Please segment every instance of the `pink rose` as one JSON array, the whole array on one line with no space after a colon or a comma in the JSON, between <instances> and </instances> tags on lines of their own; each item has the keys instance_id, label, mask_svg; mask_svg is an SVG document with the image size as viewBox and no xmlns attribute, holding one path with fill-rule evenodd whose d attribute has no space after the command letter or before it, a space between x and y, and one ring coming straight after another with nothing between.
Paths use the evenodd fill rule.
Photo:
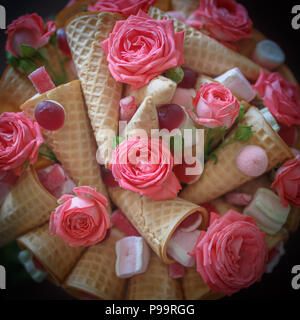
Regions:
<instances>
[{"instance_id":1,"label":"pink rose","mask_svg":"<svg viewBox=\"0 0 300 320\"><path fill-rule=\"evenodd\" d=\"M257 81L253 87L263 98L264 104L278 121L284 124L289 127L293 125L300 125L300 107L299 94L298 87L286 80L277 72L267 74L261 69L259 77Z\"/></svg>"},{"instance_id":2,"label":"pink rose","mask_svg":"<svg viewBox=\"0 0 300 320\"><path fill-rule=\"evenodd\" d=\"M56 234L60 237L72 247L79 246L89 246L97 243L101 241L105 238L107 231L111 226L110 219L105 207L108 203L105 197L94 189L88 186L83 186L72 189L76 196L68 194L63 195L58 201L59 205L55 211L51 213L49 229L52 235Z\"/></svg>"},{"instance_id":3,"label":"pink rose","mask_svg":"<svg viewBox=\"0 0 300 320\"><path fill-rule=\"evenodd\" d=\"M197 116L193 110L187 110L187 111L194 121L198 123L207 127L212 128L223 126L230 128L239 114L240 106L239 102L229 89L224 86L220 84L214 83L209 83L201 86L199 90L196 91L196 96L193 100L193 105L196 112Z\"/></svg>"},{"instance_id":4,"label":"pink rose","mask_svg":"<svg viewBox=\"0 0 300 320\"><path fill-rule=\"evenodd\" d=\"M7 32L8 36L6 44L6 50L15 56L23 56L22 52L21 45L26 45L38 49L48 43L49 39L54 33L56 29L56 25L54 21L47 22L45 27L43 19L35 13L27 15L24 15L13 21L7 28Z\"/></svg>"},{"instance_id":5,"label":"pink rose","mask_svg":"<svg viewBox=\"0 0 300 320\"><path fill-rule=\"evenodd\" d=\"M245 7L233 0L200 0L200 6L188 19L186 23L193 27L200 29L204 27L214 35L217 39L225 41L231 41L235 42L241 39L251 37L252 26L252 22Z\"/></svg>"},{"instance_id":6,"label":"pink rose","mask_svg":"<svg viewBox=\"0 0 300 320\"><path fill-rule=\"evenodd\" d=\"M274 188L280 197L283 204L287 207L289 203L296 206L300 206L300 154L297 154L294 159L288 161L283 164L278 170L275 175L274 183L270 187Z\"/></svg>"},{"instance_id":7,"label":"pink rose","mask_svg":"<svg viewBox=\"0 0 300 320\"><path fill-rule=\"evenodd\" d=\"M119 13L127 17L131 15L136 15L141 8L144 12L148 12L149 7L157 0L113 0L115 1L109 0L99 0L94 4L90 4L88 7L88 11L94 12L101 11L105 11L110 12Z\"/></svg>"},{"instance_id":8,"label":"pink rose","mask_svg":"<svg viewBox=\"0 0 300 320\"><path fill-rule=\"evenodd\" d=\"M211 290L231 295L241 289L249 287L252 284L260 280L264 272L268 256L268 251L265 239L265 234L259 230L254 219L243 215L230 209L224 216L220 216L212 212L211 222L206 232L202 230L193 254L196 258L197 270Z\"/></svg>"},{"instance_id":9,"label":"pink rose","mask_svg":"<svg viewBox=\"0 0 300 320\"><path fill-rule=\"evenodd\" d=\"M22 170L22 167L28 159L31 165L36 162L40 145L44 142L39 125L39 124L26 116L23 112L15 113L9 112L5 112L0 115L0 172L13 169L16 174L20 174Z\"/></svg>"},{"instance_id":10,"label":"pink rose","mask_svg":"<svg viewBox=\"0 0 300 320\"><path fill-rule=\"evenodd\" d=\"M115 180L119 183L120 187L140 194L148 197L153 200L162 200L175 198L181 187L181 186L173 171L174 161L173 157L166 143L158 139L141 139L135 138L133 139L126 140L117 146L113 153L110 167Z\"/></svg>"},{"instance_id":11,"label":"pink rose","mask_svg":"<svg viewBox=\"0 0 300 320\"><path fill-rule=\"evenodd\" d=\"M101 43L103 50L107 56L110 71L115 80L124 83L131 84L133 90L143 86L150 82L153 78L170 68L183 64L183 44L184 32L174 33L173 20L166 20L158 21L151 18L140 9L137 16L130 16L126 21L117 21L113 30L108 39Z\"/></svg>"}]
</instances>

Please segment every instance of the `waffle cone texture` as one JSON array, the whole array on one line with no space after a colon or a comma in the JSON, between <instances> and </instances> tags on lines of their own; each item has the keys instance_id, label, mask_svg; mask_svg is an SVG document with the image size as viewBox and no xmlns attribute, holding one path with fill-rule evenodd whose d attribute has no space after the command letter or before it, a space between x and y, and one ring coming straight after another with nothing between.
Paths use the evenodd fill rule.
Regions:
<instances>
[{"instance_id":1,"label":"waffle cone texture","mask_svg":"<svg viewBox=\"0 0 300 320\"><path fill-rule=\"evenodd\" d=\"M57 199L50 194L40 183L36 173L33 169L24 172L10 192L4 200L0 210L0 247L4 246L18 237L34 228L43 224L49 220L51 212L57 205Z\"/></svg>"}]
</instances>

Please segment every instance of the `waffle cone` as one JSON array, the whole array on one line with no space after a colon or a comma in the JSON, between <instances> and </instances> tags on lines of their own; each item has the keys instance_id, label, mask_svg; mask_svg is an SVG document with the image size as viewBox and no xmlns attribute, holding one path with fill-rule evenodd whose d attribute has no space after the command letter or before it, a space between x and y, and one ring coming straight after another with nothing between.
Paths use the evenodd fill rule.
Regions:
<instances>
[{"instance_id":1,"label":"waffle cone","mask_svg":"<svg viewBox=\"0 0 300 320\"><path fill-rule=\"evenodd\" d=\"M153 103L157 106L171 103L173 97L176 89L176 83L170 79L160 75L160 76L154 78L146 85L138 89L131 91L129 85L126 86L125 95L128 96L134 96L137 105L140 105L146 97L151 96L153 100Z\"/></svg>"},{"instance_id":2,"label":"waffle cone","mask_svg":"<svg viewBox=\"0 0 300 320\"><path fill-rule=\"evenodd\" d=\"M214 300L219 299L225 296L224 294L217 292L211 291L195 268L186 268L185 271L185 275L182 281L182 285L184 294L186 300Z\"/></svg>"},{"instance_id":3,"label":"waffle cone","mask_svg":"<svg viewBox=\"0 0 300 320\"><path fill-rule=\"evenodd\" d=\"M21 108L30 116L33 117L34 109L39 102L46 100L51 100L56 101L64 107L66 115L64 126L60 129L55 131L43 130L43 135L47 143L54 153L68 174L77 185L87 185L97 189L97 191L103 194L108 200L108 194L105 186L101 179L100 168L96 160L97 147L87 114L79 79L71 82L44 93L33 99L28 100ZM108 209L110 212L110 205Z\"/></svg>"},{"instance_id":4,"label":"waffle cone","mask_svg":"<svg viewBox=\"0 0 300 320\"><path fill-rule=\"evenodd\" d=\"M153 102L153 99L150 97L146 97L134 115L130 121L127 126L127 134L128 138L135 136L141 136L141 130L144 130L149 138L151 137L151 129L156 129L159 127L158 120L158 116L156 107Z\"/></svg>"},{"instance_id":5,"label":"waffle cone","mask_svg":"<svg viewBox=\"0 0 300 320\"><path fill-rule=\"evenodd\" d=\"M49 279L57 285L61 284L76 262L80 257L85 248L81 247L71 247L59 237L55 235L51 235L49 231L49 224L47 223L39 228L31 231L17 239L18 246L23 249L29 250L33 255L41 264L46 270L49 275Z\"/></svg>"},{"instance_id":6,"label":"waffle cone","mask_svg":"<svg viewBox=\"0 0 300 320\"><path fill-rule=\"evenodd\" d=\"M19 179L17 183L6 197L0 209L0 247L5 245L14 240L21 235L43 224L49 220L51 211L57 206L57 199L50 194L40 183L36 173L32 168L31 170L25 171Z\"/></svg>"},{"instance_id":7,"label":"waffle cone","mask_svg":"<svg viewBox=\"0 0 300 320\"><path fill-rule=\"evenodd\" d=\"M104 12L98 13L84 14L74 18L68 23L66 30L73 56L74 61L81 81L86 103L88 108L88 112L94 133L98 146L99 161L107 166L110 160L112 150L113 140L117 133L119 116L119 104L122 93L122 84L115 81L109 70L106 56L102 50L101 46L101 42L107 38L112 30L117 20L123 19L121 15Z\"/></svg>"},{"instance_id":8,"label":"waffle cone","mask_svg":"<svg viewBox=\"0 0 300 320\"><path fill-rule=\"evenodd\" d=\"M284 242L288 239L288 235L289 236L287 231L283 229L280 230L280 231L273 235L265 234L266 236L266 240L267 246L269 250L269 251L276 247L281 241L285 241Z\"/></svg>"},{"instance_id":9,"label":"waffle cone","mask_svg":"<svg viewBox=\"0 0 300 320\"><path fill-rule=\"evenodd\" d=\"M129 281L126 297L127 300L182 300L183 296L180 284L178 280L173 279L169 277L168 270L168 266L161 261L155 254L152 254L148 267L145 273L133 276Z\"/></svg>"},{"instance_id":10,"label":"waffle cone","mask_svg":"<svg viewBox=\"0 0 300 320\"><path fill-rule=\"evenodd\" d=\"M183 0L185 1L179 0L171 0L172 8L172 10L182 12L184 13L186 17L189 17L193 11L195 11L199 6L199 1L197 0ZM156 2L155 5L157 8Z\"/></svg>"},{"instance_id":11,"label":"waffle cone","mask_svg":"<svg viewBox=\"0 0 300 320\"><path fill-rule=\"evenodd\" d=\"M118 300L123 298L125 288L126 280L117 277L115 271L116 254L115 251L115 243L124 236L121 232L114 228L111 231L109 238L98 244L88 248L76 265L64 283L64 288L73 295L79 298L85 298L81 293L94 296L100 299L109 300Z\"/></svg>"},{"instance_id":12,"label":"waffle cone","mask_svg":"<svg viewBox=\"0 0 300 320\"><path fill-rule=\"evenodd\" d=\"M286 222L284 226L284 228L288 230L290 233L294 233L298 229L300 222L300 207L298 207L292 206Z\"/></svg>"},{"instance_id":13,"label":"waffle cone","mask_svg":"<svg viewBox=\"0 0 300 320\"><path fill-rule=\"evenodd\" d=\"M270 189L271 183L267 174L263 174L263 175L248 182L242 185L235 190L237 192L250 194L254 195L255 192L260 188L265 188Z\"/></svg>"},{"instance_id":14,"label":"waffle cone","mask_svg":"<svg viewBox=\"0 0 300 320\"><path fill-rule=\"evenodd\" d=\"M201 229L206 229L208 222L208 214L204 208L178 198L167 200L157 201L153 201L148 198L133 192L119 188L110 188L109 192L113 202L124 212L127 217L163 262L168 264L174 262L167 255L167 247L169 239L182 221L194 212L198 211L202 214L203 220L201 227Z\"/></svg>"},{"instance_id":15,"label":"waffle cone","mask_svg":"<svg viewBox=\"0 0 300 320\"><path fill-rule=\"evenodd\" d=\"M3 112L19 112L20 110L19 108L21 104L34 95L36 92L33 86L28 78L24 75L13 68L9 66L5 71L1 78L0 85L0 102L1 100L0 114Z\"/></svg>"},{"instance_id":16,"label":"waffle cone","mask_svg":"<svg viewBox=\"0 0 300 320\"><path fill-rule=\"evenodd\" d=\"M184 46L183 50L184 58L184 65L194 70L199 73L203 73L212 76L217 76L237 66L247 78L251 80L255 80L258 78L261 67L246 57L224 46L217 41L207 36L201 32L169 16L160 10L152 6L149 10L149 15L156 20L161 20L166 17L173 20L175 32L184 31ZM199 54L195 54L196 51Z\"/></svg>"},{"instance_id":17,"label":"waffle cone","mask_svg":"<svg viewBox=\"0 0 300 320\"><path fill-rule=\"evenodd\" d=\"M236 158L240 150L247 145L255 145L259 146L265 150L269 160L267 172L280 162L293 157L293 155L288 147L275 131L269 125L257 108L251 107L246 113L243 119L240 123L240 126L252 126L253 132L252 136L248 142L235 142L228 145L221 149L217 153L218 161L216 165L213 159L209 160L205 165L204 171L199 180L195 183L187 186L180 195L183 199L197 203L204 203L216 198L230 191L235 189L253 178L245 175L235 166ZM238 128L235 128L224 141L231 139Z\"/></svg>"}]
</instances>

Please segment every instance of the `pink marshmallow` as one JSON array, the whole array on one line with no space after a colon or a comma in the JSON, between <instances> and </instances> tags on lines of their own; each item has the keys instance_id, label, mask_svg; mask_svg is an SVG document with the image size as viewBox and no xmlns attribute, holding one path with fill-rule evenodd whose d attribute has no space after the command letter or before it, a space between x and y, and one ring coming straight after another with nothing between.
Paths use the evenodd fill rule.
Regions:
<instances>
[{"instance_id":1,"label":"pink marshmallow","mask_svg":"<svg viewBox=\"0 0 300 320\"><path fill-rule=\"evenodd\" d=\"M37 69L30 74L29 73L28 77L38 92L40 94L41 94L47 91L51 90L55 88L55 86L45 67L44 66Z\"/></svg>"},{"instance_id":2,"label":"pink marshmallow","mask_svg":"<svg viewBox=\"0 0 300 320\"><path fill-rule=\"evenodd\" d=\"M234 192L233 192L226 194L225 199L226 197L226 202L227 202L234 205L241 206L245 206L249 205L253 198L254 197L250 194Z\"/></svg>"},{"instance_id":3,"label":"pink marshmallow","mask_svg":"<svg viewBox=\"0 0 300 320\"><path fill-rule=\"evenodd\" d=\"M183 278L185 273L185 269L184 266L176 262L177 263L170 264L169 267L169 274L170 278L174 279Z\"/></svg>"},{"instance_id":4,"label":"pink marshmallow","mask_svg":"<svg viewBox=\"0 0 300 320\"><path fill-rule=\"evenodd\" d=\"M120 115L119 120L122 121L130 121L137 109L136 101L134 96L128 96L120 100Z\"/></svg>"},{"instance_id":5,"label":"pink marshmallow","mask_svg":"<svg viewBox=\"0 0 300 320\"><path fill-rule=\"evenodd\" d=\"M192 108L193 104L192 105L193 98L194 98L196 94L194 89L188 89L177 87L175 91L174 95L172 99L171 104L176 104L185 108L188 109Z\"/></svg>"},{"instance_id":6,"label":"pink marshmallow","mask_svg":"<svg viewBox=\"0 0 300 320\"><path fill-rule=\"evenodd\" d=\"M239 153L236 159L236 164L238 169L244 174L251 177L257 177L265 173L268 167L268 158L266 153L265 150L258 146L254 145L249 145L245 147L244 147Z\"/></svg>"},{"instance_id":7,"label":"pink marshmallow","mask_svg":"<svg viewBox=\"0 0 300 320\"><path fill-rule=\"evenodd\" d=\"M255 98L256 94L248 80L245 77L238 68L234 68L229 70L223 74L214 79L222 84L234 93L246 101L249 102Z\"/></svg>"},{"instance_id":8,"label":"pink marshmallow","mask_svg":"<svg viewBox=\"0 0 300 320\"><path fill-rule=\"evenodd\" d=\"M37 172L38 174L39 179L41 183L51 194L57 198L59 198L64 194L70 194L73 192L73 188L77 186L76 185L69 177L61 166L57 164L48 167L40 170Z\"/></svg>"},{"instance_id":9,"label":"pink marshmallow","mask_svg":"<svg viewBox=\"0 0 300 320\"><path fill-rule=\"evenodd\" d=\"M186 267L192 267L195 263L195 258L188 254L193 251L198 239L200 234L200 230L195 230L191 232L183 232L179 229L174 233L169 241L167 249L167 253L175 260L181 264Z\"/></svg>"},{"instance_id":10,"label":"pink marshmallow","mask_svg":"<svg viewBox=\"0 0 300 320\"><path fill-rule=\"evenodd\" d=\"M119 278L129 278L137 274L144 273L147 269L149 263L150 257L150 250L148 246L142 237L130 236L131 237L126 237L116 242L116 254L117 256L115 268L116 274Z\"/></svg>"}]
</instances>

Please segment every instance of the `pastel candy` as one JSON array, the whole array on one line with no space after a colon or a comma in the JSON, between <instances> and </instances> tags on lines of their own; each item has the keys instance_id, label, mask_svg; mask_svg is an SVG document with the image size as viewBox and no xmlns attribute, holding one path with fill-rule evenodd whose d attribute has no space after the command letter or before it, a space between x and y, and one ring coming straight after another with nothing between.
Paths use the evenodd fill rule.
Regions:
<instances>
[{"instance_id":1,"label":"pastel candy","mask_svg":"<svg viewBox=\"0 0 300 320\"><path fill-rule=\"evenodd\" d=\"M268 189L264 188L258 188L251 203L244 209L243 214L250 216L254 218L261 229L267 233L272 234L270 235L277 233L282 227L285 223L287 219L288 215L290 211L290 206L286 207L282 204L280 199L275 193Z\"/></svg>"},{"instance_id":2,"label":"pastel candy","mask_svg":"<svg viewBox=\"0 0 300 320\"><path fill-rule=\"evenodd\" d=\"M185 269L184 266L177 262L176 263L170 264L169 267L169 275L172 279L176 279L183 278L185 273Z\"/></svg>"},{"instance_id":3,"label":"pastel candy","mask_svg":"<svg viewBox=\"0 0 300 320\"><path fill-rule=\"evenodd\" d=\"M137 109L136 101L134 96L128 96L120 100L120 121L130 121Z\"/></svg>"},{"instance_id":4,"label":"pastel candy","mask_svg":"<svg viewBox=\"0 0 300 320\"><path fill-rule=\"evenodd\" d=\"M223 74L215 78L215 80L221 83L235 94L236 94L243 99L248 102L249 102L255 98L256 94L254 90L252 88L250 83L249 82L238 68L234 68L229 70Z\"/></svg>"},{"instance_id":5,"label":"pastel candy","mask_svg":"<svg viewBox=\"0 0 300 320\"><path fill-rule=\"evenodd\" d=\"M225 198L228 203L239 206L246 206L250 204L253 198L254 197L250 194L234 192L229 192L231 193L226 194Z\"/></svg>"},{"instance_id":6,"label":"pastel candy","mask_svg":"<svg viewBox=\"0 0 300 320\"><path fill-rule=\"evenodd\" d=\"M192 104L193 98L195 97L196 93L194 89L189 89L178 87L177 87L175 91L174 95L171 102L172 104L176 104L183 107L190 109L193 105Z\"/></svg>"},{"instance_id":7,"label":"pastel candy","mask_svg":"<svg viewBox=\"0 0 300 320\"><path fill-rule=\"evenodd\" d=\"M167 254L171 256L175 260L181 264L186 267L190 267L194 266L195 262L195 258L188 255L193 251L198 239L200 234L200 230L195 230L191 232L184 232L178 229L172 236L168 244L167 250Z\"/></svg>"},{"instance_id":8,"label":"pastel candy","mask_svg":"<svg viewBox=\"0 0 300 320\"><path fill-rule=\"evenodd\" d=\"M116 275L120 278L129 278L137 274L140 274L145 272L148 266L150 258L150 250L148 246L142 237L131 236L129 237L125 237L120 240L116 242L116 253L117 257L115 271L116 269Z\"/></svg>"},{"instance_id":9,"label":"pastel candy","mask_svg":"<svg viewBox=\"0 0 300 320\"><path fill-rule=\"evenodd\" d=\"M257 43L254 53L252 58L255 62L264 67L270 70L274 70L275 69L284 62L285 58L285 55L281 48L273 41L269 40L263 40Z\"/></svg>"},{"instance_id":10,"label":"pastel candy","mask_svg":"<svg viewBox=\"0 0 300 320\"><path fill-rule=\"evenodd\" d=\"M31 253L27 250L24 250L19 252L18 257L19 260L24 267L27 272L35 282L40 283L47 278L47 273L42 271L42 270L37 269L33 261L33 257Z\"/></svg>"}]
</instances>

